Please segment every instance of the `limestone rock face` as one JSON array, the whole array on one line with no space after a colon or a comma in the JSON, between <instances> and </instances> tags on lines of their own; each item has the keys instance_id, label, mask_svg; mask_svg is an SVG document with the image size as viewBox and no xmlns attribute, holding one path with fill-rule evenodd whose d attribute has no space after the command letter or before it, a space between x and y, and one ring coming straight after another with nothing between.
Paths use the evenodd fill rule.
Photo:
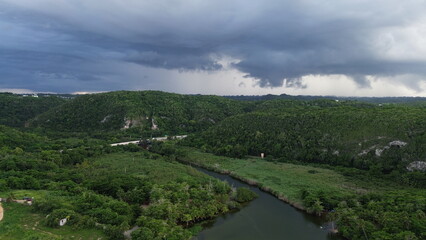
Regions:
<instances>
[{"instance_id":1,"label":"limestone rock face","mask_svg":"<svg viewBox=\"0 0 426 240\"><path fill-rule=\"evenodd\" d=\"M132 118L128 117L125 117L124 120L124 124L121 129L122 130L123 130L138 126L142 126L144 122L145 118L146 117L136 117Z\"/></svg>"},{"instance_id":2,"label":"limestone rock face","mask_svg":"<svg viewBox=\"0 0 426 240\"><path fill-rule=\"evenodd\" d=\"M406 145L407 145L407 143L399 140L395 140L397 141L393 141L389 143L389 146L395 146L402 147Z\"/></svg>"},{"instance_id":3,"label":"limestone rock face","mask_svg":"<svg viewBox=\"0 0 426 240\"><path fill-rule=\"evenodd\" d=\"M415 162L412 162L407 166L407 170L410 171L416 171L414 170L421 171L426 171L426 162L422 161L413 161Z\"/></svg>"},{"instance_id":4,"label":"limestone rock face","mask_svg":"<svg viewBox=\"0 0 426 240\"><path fill-rule=\"evenodd\" d=\"M388 146L384 146L384 147L380 149L381 148L377 148L375 151L375 155L379 157L381 156L383 152L391 147L399 147L397 148L403 147L407 145L407 143L399 140L394 140L396 141L389 142Z\"/></svg>"}]
</instances>

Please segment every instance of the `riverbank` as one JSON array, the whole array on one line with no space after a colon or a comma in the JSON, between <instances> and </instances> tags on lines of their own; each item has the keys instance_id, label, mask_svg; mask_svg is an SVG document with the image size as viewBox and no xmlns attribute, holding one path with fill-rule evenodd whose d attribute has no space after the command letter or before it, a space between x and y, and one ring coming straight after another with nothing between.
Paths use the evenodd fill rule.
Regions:
<instances>
[{"instance_id":1,"label":"riverbank","mask_svg":"<svg viewBox=\"0 0 426 240\"><path fill-rule=\"evenodd\" d=\"M282 201L294 207L299 210L306 211L306 209L299 203L290 201L287 197L281 195L275 191L268 187L264 186L258 182L253 180L244 178L238 175L233 172L226 170L212 167L207 165L201 164L186 160L180 159L176 159L180 162L184 164L191 165L198 167L203 168L207 170L222 174L227 175L237 180L239 180L251 186L257 187L258 188L263 191L272 195Z\"/></svg>"},{"instance_id":2,"label":"riverbank","mask_svg":"<svg viewBox=\"0 0 426 240\"><path fill-rule=\"evenodd\" d=\"M215 172L193 165L195 169L217 179L227 182L231 186L240 188L241 187L247 188L256 193L258 197L243 208L238 211L228 213L217 217L211 224L206 226L193 240L207 240L222 239L245 240L270 239L299 239L322 240L338 240L342 239L338 235L330 234L330 226L325 218L311 215L294 208L268 193L259 189L258 187L250 185L228 175Z\"/></svg>"},{"instance_id":3,"label":"riverbank","mask_svg":"<svg viewBox=\"0 0 426 240\"><path fill-rule=\"evenodd\" d=\"M325 196L335 199L340 199L347 198L354 194L364 193L372 191L364 186L359 185L349 181L342 175L332 170L308 166L282 163L275 163L253 158L245 159L234 159L201 152L195 149L186 148L187 156L178 160L184 163L204 168L218 173L225 174L253 186L257 187L263 191L271 194L282 201L287 203L300 210L312 213L312 211L304 206L302 192L320 192Z\"/></svg>"},{"instance_id":4,"label":"riverbank","mask_svg":"<svg viewBox=\"0 0 426 240\"><path fill-rule=\"evenodd\" d=\"M424 218L423 206L426 201L426 193L425 189L403 185L354 169L339 169L335 170L327 168L267 161L263 159L251 157L240 159L231 158L205 153L193 148L184 148L186 157L182 157L185 162L208 169L212 171L230 175L245 182L256 186L297 208L309 213L320 214L330 211L333 213L327 213L327 218L336 222L340 235L348 239L363 238L367 236L372 239L424 239L425 235L426 218ZM405 219L402 223L399 219Z\"/></svg>"}]
</instances>

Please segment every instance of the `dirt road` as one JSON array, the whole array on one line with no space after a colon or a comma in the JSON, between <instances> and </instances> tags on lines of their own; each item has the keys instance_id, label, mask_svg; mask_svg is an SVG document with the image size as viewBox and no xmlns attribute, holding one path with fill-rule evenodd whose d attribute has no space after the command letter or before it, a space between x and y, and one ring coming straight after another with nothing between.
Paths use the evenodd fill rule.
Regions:
<instances>
[{"instance_id":1,"label":"dirt road","mask_svg":"<svg viewBox=\"0 0 426 240\"><path fill-rule=\"evenodd\" d=\"M0 202L0 222L3 218L3 213L4 211L2 206Z\"/></svg>"}]
</instances>

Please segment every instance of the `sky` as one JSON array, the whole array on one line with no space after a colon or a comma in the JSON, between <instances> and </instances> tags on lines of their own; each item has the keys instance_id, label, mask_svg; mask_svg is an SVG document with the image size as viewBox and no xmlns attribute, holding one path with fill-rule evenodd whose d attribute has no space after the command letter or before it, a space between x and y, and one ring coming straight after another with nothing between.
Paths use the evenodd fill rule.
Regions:
<instances>
[{"instance_id":1,"label":"sky","mask_svg":"<svg viewBox=\"0 0 426 240\"><path fill-rule=\"evenodd\" d=\"M188 94L245 95L280 94L307 95L368 96L426 96L426 5L426 0L255 0L34 0L0 0L0 91L23 92L84 93L120 90L158 90Z\"/></svg>"}]
</instances>

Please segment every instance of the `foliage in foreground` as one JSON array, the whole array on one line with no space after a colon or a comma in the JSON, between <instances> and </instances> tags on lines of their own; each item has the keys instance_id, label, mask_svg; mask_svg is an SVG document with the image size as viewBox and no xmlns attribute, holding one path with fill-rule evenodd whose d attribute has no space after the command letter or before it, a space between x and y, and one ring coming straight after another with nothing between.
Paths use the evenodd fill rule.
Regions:
<instances>
[{"instance_id":1,"label":"foliage in foreground","mask_svg":"<svg viewBox=\"0 0 426 240\"><path fill-rule=\"evenodd\" d=\"M65 150L39 150L28 152L18 148L12 149L4 146L0 151L0 192L12 200L24 197L16 194L18 190L30 191L31 196L37 195L32 208L36 213L47 217L38 220L49 231L62 231L58 224L60 219L68 218L67 227L79 230L100 230L110 239L123 239L123 232L136 224L142 224L143 234L151 233L146 240L167 236L167 239L189 239L193 234L187 227L226 212L232 207L237 205L232 198L233 190L225 183L211 178L189 167L152 153L150 153L135 145L114 148L106 145L98 145ZM45 142L45 149L52 149L51 142ZM144 239L143 236L136 237L141 231L134 232L135 238ZM164 227L158 229L160 221ZM0 225L7 224L4 220Z\"/></svg>"}]
</instances>

